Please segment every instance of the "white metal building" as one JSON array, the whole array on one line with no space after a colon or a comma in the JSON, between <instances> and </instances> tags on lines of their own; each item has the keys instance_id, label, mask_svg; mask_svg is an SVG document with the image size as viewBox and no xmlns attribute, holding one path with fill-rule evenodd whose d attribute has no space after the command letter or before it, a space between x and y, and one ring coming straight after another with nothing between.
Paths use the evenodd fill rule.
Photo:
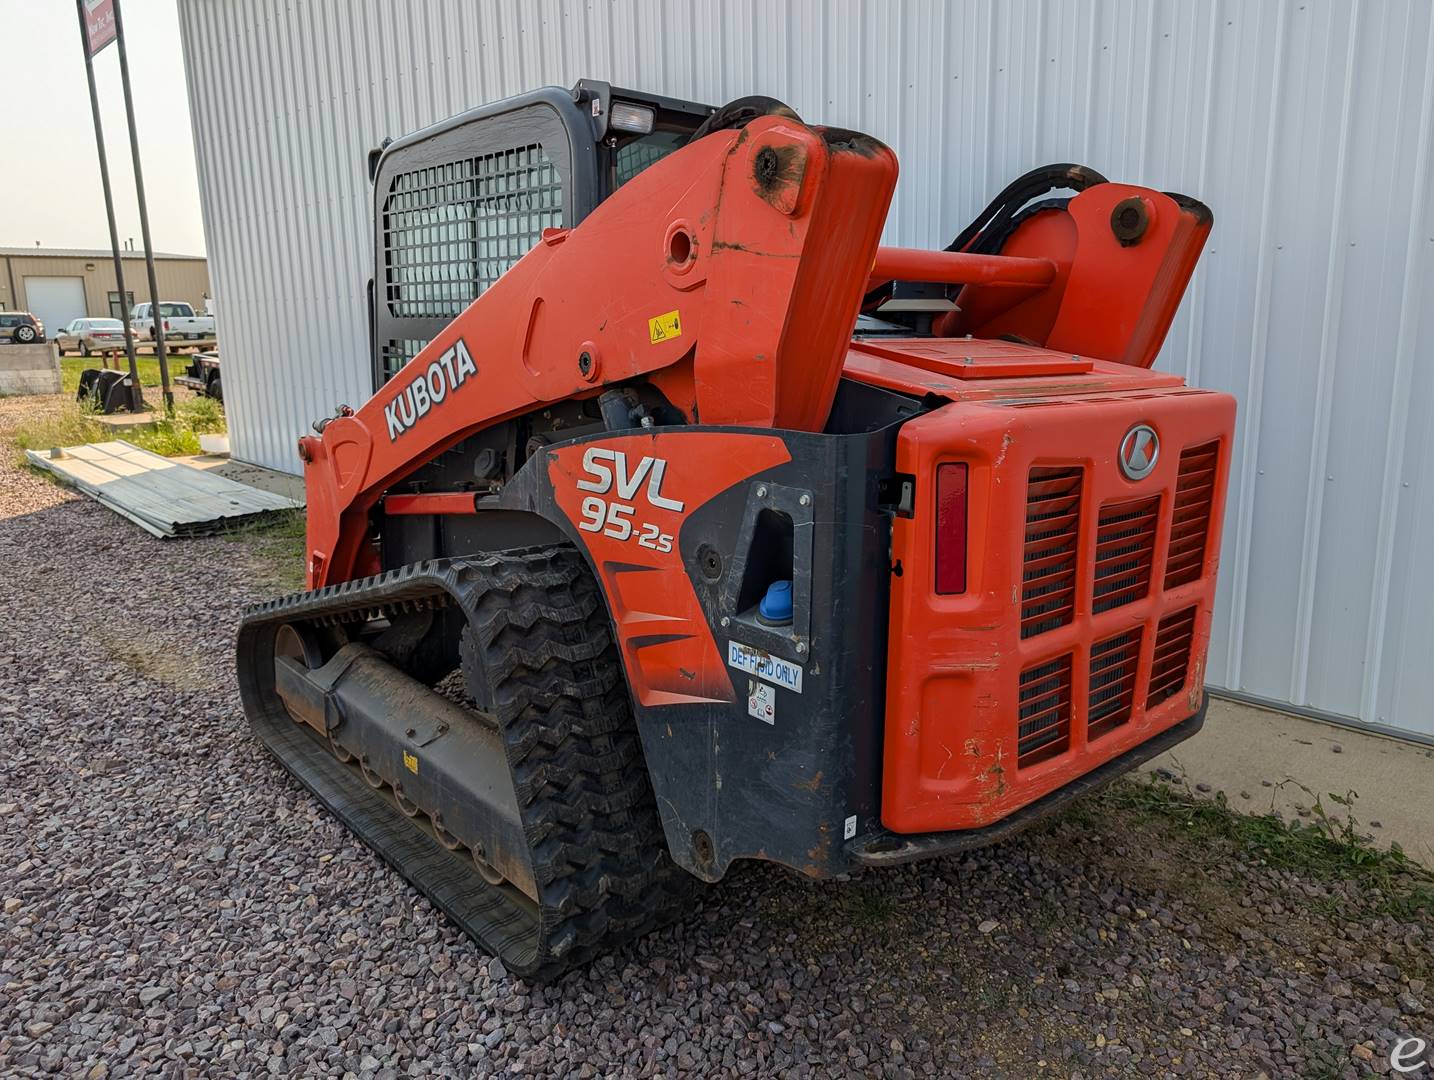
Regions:
<instances>
[{"instance_id":1,"label":"white metal building","mask_svg":"<svg viewBox=\"0 0 1434 1080\"><path fill-rule=\"evenodd\" d=\"M581 76L717 104L752 92L781 97L807 119L858 128L891 144L903 166L886 240L909 246L943 246L1007 180L1046 161L1086 162L1112 178L1193 194L1214 208L1216 228L1160 362L1241 401L1209 681L1255 698L1434 741L1434 705L1422 685L1434 664L1434 198L1434 7L1425 0L1123 0L964 0L960 2L633 0L179 0L211 272L226 306L224 354L233 446L238 457L297 472L294 438L339 402L360 403L370 386L365 284L372 271L366 152L379 143L469 107L544 84L571 85Z\"/></svg>"}]
</instances>

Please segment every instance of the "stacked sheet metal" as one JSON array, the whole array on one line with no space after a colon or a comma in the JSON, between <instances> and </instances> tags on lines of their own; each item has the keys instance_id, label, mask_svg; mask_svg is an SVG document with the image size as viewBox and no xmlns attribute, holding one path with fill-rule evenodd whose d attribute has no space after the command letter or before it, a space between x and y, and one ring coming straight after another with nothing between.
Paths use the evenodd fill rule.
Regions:
<instances>
[{"instance_id":1,"label":"stacked sheet metal","mask_svg":"<svg viewBox=\"0 0 1434 1080\"><path fill-rule=\"evenodd\" d=\"M294 500L227 479L219 475L162 457L121 440L42 451L26 451L29 462L50 472L158 537L184 538L205 535L256 522L303 505Z\"/></svg>"}]
</instances>

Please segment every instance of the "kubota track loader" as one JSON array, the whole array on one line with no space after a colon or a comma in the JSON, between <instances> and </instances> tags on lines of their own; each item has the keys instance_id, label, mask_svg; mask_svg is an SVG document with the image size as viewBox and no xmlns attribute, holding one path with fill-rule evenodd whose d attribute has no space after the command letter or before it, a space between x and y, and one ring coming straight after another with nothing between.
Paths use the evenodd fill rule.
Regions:
<instances>
[{"instance_id":1,"label":"kubota track loader","mask_svg":"<svg viewBox=\"0 0 1434 1080\"><path fill-rule=\"evenodd\" d=\"M251 609L240 628L238 666L244 705L261 739L328 807L463 928L519 975L545 979L679 912L697 880L717 882L736 859L767 859L817 879L986 845L1197 731L1235 402L1150 369L1212 223L1202 204L1059 164L1019 178L943 251L879 246L898 168L893 152L866 134L808 125L770 99L745 99L720 110L586 82L487 106L390 144L373 156L376 272L371 294L375 395L299 440L308 497L308 590Z\"/></svg>"}]
</instances>

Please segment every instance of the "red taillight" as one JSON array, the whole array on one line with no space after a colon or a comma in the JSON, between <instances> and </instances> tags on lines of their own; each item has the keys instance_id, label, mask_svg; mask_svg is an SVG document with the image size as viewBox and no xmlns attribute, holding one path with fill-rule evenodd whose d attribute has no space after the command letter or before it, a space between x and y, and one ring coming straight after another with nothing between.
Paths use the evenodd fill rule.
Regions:
<instances>
[{"instance_id":1,"label":"red taillight","mask_svg":"<svg viewBox=\"0 0 1434 1080\"><path fill-rule=\"evenodd\" d=\"M941 464L937 469L936 492L936 591L939 595L965 593L967 574L968 466L964 463Z\"/></svg>"},{"instance_id":2,"label":"red taillight","mask_svg":"<svg viewBox=\"0 0 1434 1080\"><path fill-rule=\"evenodd\" d=\"M166 318L163 322L163 328L166 333L170 331L170 322Z\"/></svg>"}]
</instances>

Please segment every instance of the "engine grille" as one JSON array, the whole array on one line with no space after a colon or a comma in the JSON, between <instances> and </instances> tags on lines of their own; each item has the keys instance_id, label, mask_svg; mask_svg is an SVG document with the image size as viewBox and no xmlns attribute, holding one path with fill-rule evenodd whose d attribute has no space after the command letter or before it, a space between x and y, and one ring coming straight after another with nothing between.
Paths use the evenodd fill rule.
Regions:
<instances>
[{"instance_id":1,"label":"engine grille","mask_svg":"<svg viewBox=\"0 0 1434 1080\"><path fill-rule=\"evenodd\" d=\"M1187 677L1194 634L1196 609L1192 607L1165 616L1160 621L1156 635L1146 707L1151 708L1172 697L1183 689Z\"/></svg>"},{"instance_id":2,"label":"engine grille","mask_svg":"<svg viewBox=\"0 0 1434 1080\"><path fill-rule=\"evenodd\" d=\"M1047 468L1031 468L1028 483L1023 565L1021 637L1028 638L1072 622L1074 608L1083 470L1079 467Z\"/></svg>"},{"instance_id":3,"label":"engine grille","mask_svg":"<svg viewBox=\"0 0 1434 1080\"><path fill-rule=\"evenodd\" d=\"M1094 574L1093 609L1097 613L1113 609L1143 598L1147 595L1150 586L1160 506L1159 495L1146 499L1109 504L1102 507L1098 521Z\"/></svg>"},{"instance_id":4,"label":"engine grille","mask_svg":"<svg viewBox=\"0 0 1434 1080\"><path fill-rule=\"evenodd\" d=\"M1087 711L1087 736L1092 740L1128 722L1131 718L1135 696L1138 665L1143 634L1139 627L1094 644L1090 654L1089 693Z\"/></svg>"},{"instance_id":5,"label":"engine grille","mask_svg":"<svg viewBox=\"0 0 1434 1080\"><path fill-rule=\"evenodd\" d=\"M1204 580L1219 474L1221 439L1182 448L1171 486L1135 499L1119 496L1091 505L1096 521L1083 520L1083 505L1093 490L1113 492L1087 475L1088 464L1047 465L1030 468L1026 493L1021 592L1021 638L1028 639L1074 624L1076 644L1069 633L1053 635L1049 648L1035 644L1019 676L1018 767L1030 766L1066 753L1077 743L1094 741L1142 719L1144 713L1181 694L1189 687L1200 603L1181 597L1179 610L1169 611L1169 591ZM1081 623L1109 612L1118 612L1099 623L1100 639L1079 634ZM1138 605L1148 614L1135 615L1118 610ZM1078 663L1083 679L1072 682L1072 670ZM1169 546L1159 542L1169 527Z\"/></svg>"},{"instance_id":6,"label":"engine grille","mask_svg":"<svg viewBox=\"0 0 1434 1080\"><path fill-rule=\"evenodd\" d=\"M1167 590L1199 580L1203 571L1208 538L1218 459L1219 443L1215 441L1183 450L1180 458L1172 519L1169 555L1167 560L1164 586Z\"/></svg>"},{"instance_id":7,"label":"engine grille","mask_svg":"<svg viewBox=\"0 0 1434 1080\"><path fill-rule=\"evenodd\" d=\"M1072 710L1072 655L1067 655L1039 664L1023 672L1020 677L1018 767L1026 767L1069 750Z\"/></svg>"}]
</instances>

